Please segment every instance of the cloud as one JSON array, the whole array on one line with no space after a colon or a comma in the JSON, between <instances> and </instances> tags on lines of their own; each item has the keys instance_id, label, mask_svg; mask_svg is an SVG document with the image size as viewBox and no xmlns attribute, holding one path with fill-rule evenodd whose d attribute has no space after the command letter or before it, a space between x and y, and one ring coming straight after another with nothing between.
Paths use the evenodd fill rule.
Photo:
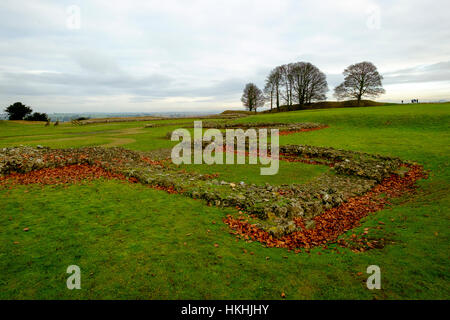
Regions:
<instances>
[{"instance_id":1,"label":"cloud","mask_svg":"<svg viewBox=\"0 0 450 320\"><path fill-rule=\"evenodd\" d=\"M223 99L237 94L245 84L245 80L235 78L212 82L207 86L190 87L188 83L177 83L175 79L165 75L157 74L142 76L133 76L123 73L100 73L96 63L90 71L95 71L94 74L69 74L56 72L42 71L15 73L0 72L0 91L4 94L23 96L32 96L39 95L46 96L59 95L63 92L85 97L96 95L114 95L131 94L136 96L131 101L150 101L167 98L184 97L194 98L199 97L198 101L203 100L208 96L208 102L212 97Z\"/></svg>"},{"instance_id":2,"label":"cloud","mask_svg":"<svg viewBox=\"0 0 450 320\"><path fill-rule=\"evenodd\" d=\"M89 72L101 74L120 74L123 72L117 62L108 56L92 50L84 50L82 51L74 52L72 56L75 61L80 67L82 69Z\"/></svg>"},{"instance_id":3,"label":"cloud","mask_svg":"<svg viewBox=\"0 0 450 320\"><path fill-rule=\"evenodd\" d=\"M371 60L385 77L385 85L390 88L382 99L394 99L405 94L413 83L434 83L433 87L422 85L424 97L443 96L449 79L450 43L450 21L447 17L450 7L449 1L437 0L432 7L426 0L400 0L395 2L368 0L319 1L313 0L298 1L292 0L270 1L240 0L218 1L199 0L191 1L157 0L127 1L105 0L77 1L81 14L81 27L78 31L67 28L67 6L74 5L72 1L49 1L2 0L0 4L0 101L4 106L14 101L27 100L32 105L40 105L48 110L69 111L74 106L88 110L158 111L165 109L223 108L223 106L241 108L240 97L245 83L253 82L262 87L267 73L278 64L299 61L311 61L327 74L330 90L342 80L342 72L348 65L360 61ZM379 22L376 28L371 28L373 20Z\"/></svg>"},{"instance_id":4,"label":"cloud","mask_svg":"<svg viewBox=\"0 0 450 320\"><path fill-rule=\"evenodd\" d=\"M390 72L384 74L384 83L387 84L414 83L433 82L446 81L450 81L450 61L445 61L441 62L428 65L422 65L409 68L401 69L396 71Z\"/></svg>"}]
</instances>

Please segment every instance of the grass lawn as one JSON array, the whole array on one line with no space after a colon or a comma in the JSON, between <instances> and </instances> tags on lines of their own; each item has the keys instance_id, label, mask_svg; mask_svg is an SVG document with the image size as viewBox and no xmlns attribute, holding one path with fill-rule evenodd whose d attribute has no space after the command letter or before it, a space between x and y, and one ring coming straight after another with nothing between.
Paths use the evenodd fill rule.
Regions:
<instances>
[{"instance_id":1,"label":"grass lawn","mask_svg":"<svg viewBox=\"0 0 450 320\"><path fill-rule=\"evenodd\" d=\"M273 185L294 184L292 183L300 184L304 183L312 179L320 176L320 174L330 171L330 168L324 165L311 165L299 162L284 162L280 164L278 173L274 175L260 175L260 168L271 166L269 165L263 165L258 162L257 164L249 164L249 158L247 155L245 164L238 164L235 156L235 164L226 164L225 157L224 153L223 165L193 164L182 164L177 167L192 172L196 172L204 174L218 174L217 180L222 181L238 183L242 181L247 184L253 184L262 185L266 183Z\"/></svg>"},{"instance_id":2,"label":"grass lawn","mask_svg":"<svg viewBox=\"0 0 450 320\"><path fill-rule=\"evenodd\" d=\"M126 299L280 299L283 291L288 299L446 299L450 298L449 273L449 209L450 103L300 111L251 116L235 122L318 122L330 125L327 129L279 137L281 144L311 144L395 156L421 163L429 173L429 179L420 181L418 192L394 200L392 206L367 217L356 230L360 232L367 227L381 227L372 236L390 240L384 248L357 253L342 248L341 253L316 247L308 253L295 254L284 249L266 248L256 242L237 241L222 220L230 211L206 206L203 202L154 190L144 186L116 181L99 181L78 185L56 186L18 186L11 189L0 189L0 299L57 299L117 298ZM151 150L170 147L175 143L163 138L166 133L176 127L143 128L144 122L100 124L77 127L66 124L46 128L40 124L22 124L0 121L0 147L23 144L40 144L55 147L76 147L86 145L105 145L117 139L128 139L123 147L139 150ZM218 180L254 183L299 183L315 177L328 168L303 164L281 162L279 175L270 177L259 176L259 166L241 165L190 166L187 170L220 174ZM381 290L367 290L365 283L367 266L373 264L381 267ZM66 267L73 264L81 267L81 290L67 290L66 285Z\"/></svg>"}]
</instances>

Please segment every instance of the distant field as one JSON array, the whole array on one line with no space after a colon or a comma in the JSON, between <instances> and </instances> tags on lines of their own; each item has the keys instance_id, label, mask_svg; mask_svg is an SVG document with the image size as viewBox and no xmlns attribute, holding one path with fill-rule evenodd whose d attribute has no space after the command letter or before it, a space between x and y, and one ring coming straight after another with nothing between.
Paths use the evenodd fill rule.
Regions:
<instances>
[{"instance_id":1,"label":"distant field","mask_svg":"<svg viewBox=\"0 0 450 320\"><path fill-rule=\"evenodd\" d=\"M394 200L393 206L366 217L355 231L360 232L367 227L382 227L377 236L389 239L390 245L358 254L346 248L340 253L318 247L298 254L279 248L267 248L256 242L238 241L221 219L233 210L206 206L203 202L125 182L101 180L75 185L41 186L34 185L0 189L0 299L107 299L279 299L284 292L287 299L448 299L450 295L449 235L450 173L450 103L341 108L252 115L230 121L235 123L280 122L288 123L315 122L330 125L326 129L280 136L280 144L304 144L332 147L398 157L423 164L429 175L428 179L419 181L419 188L416 193ZM147 151L171 148L175 143L165 138L167 133L186 124L186 119L160 120L94 124L75 126L68 123L46 127L41 123L24 123L0 121L0 148L21 145L40 145L55 148L72 148L87 146L121 146L129 149ZM187 170L211 174L218 173L218 180L263 184L303 183L326 171L328 167L281 162L279 175L267 178L259 175L259 166L243 165L183 166ZM65 286L66 269L69 264L78 264L82 270L82 290L68 291ZM365 286L367 265L379 264L382 274L382 289L370 291ZM170 126L144 128L149 123L170 123Z\"/></svg>"}]
</instances>

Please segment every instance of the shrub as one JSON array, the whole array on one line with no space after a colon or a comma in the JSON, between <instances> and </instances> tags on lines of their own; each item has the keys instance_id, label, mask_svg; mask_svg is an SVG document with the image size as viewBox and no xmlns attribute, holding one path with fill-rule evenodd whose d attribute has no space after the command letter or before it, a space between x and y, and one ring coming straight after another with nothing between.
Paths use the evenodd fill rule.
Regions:
<instances>
[{"instance_id":1,"label":"shrub","mask_svg":"<svg viewBox=\"0 0 450 320\"><path fill-rule=\"evenodd\" d=\"M45 122L49 121L48 115L45 113L34 112L32 115L29 115L24 118L24 120L31 121L45 121Z\"/></svg>"}]
</instances>

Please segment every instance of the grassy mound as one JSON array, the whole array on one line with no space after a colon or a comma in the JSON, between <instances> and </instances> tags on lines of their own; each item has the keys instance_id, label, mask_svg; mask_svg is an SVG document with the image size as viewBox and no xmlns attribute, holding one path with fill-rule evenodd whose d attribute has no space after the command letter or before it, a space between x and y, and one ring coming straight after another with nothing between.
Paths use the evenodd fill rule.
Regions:
<instances>
[{"instance_id":1,"label":"grassy mound","mask_svg":"<svg viewBox=\"0 0 450 320\"><path fill-rule=\"evenodd\" d=\"M280 112L283 112L299 110L310 110L320 109L343 108L359 107L382 106L394 106L399 104L393 103L378 102L370 100L361 100L359 104L357 100L348 100L344 101L324 101L307 104L303 105L295 104L291 106L284 105L280 106ZM278 112L278 108L274 108L271 110L266 110L261 113L269 113Z\"/></svg>"}]
</instances>

